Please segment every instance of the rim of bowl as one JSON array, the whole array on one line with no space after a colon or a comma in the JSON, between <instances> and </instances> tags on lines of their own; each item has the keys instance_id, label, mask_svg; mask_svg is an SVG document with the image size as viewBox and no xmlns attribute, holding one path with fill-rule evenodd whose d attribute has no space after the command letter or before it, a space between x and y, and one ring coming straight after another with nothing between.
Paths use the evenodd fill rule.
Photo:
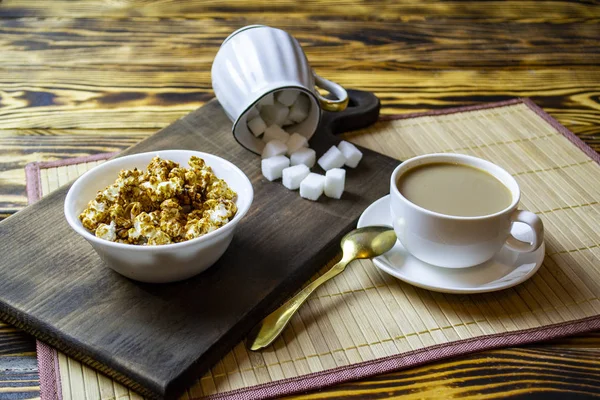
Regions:
<instances>
[{"instance_id":1,"label":"rim of bowl","mask_svg":"<svg viewBox=\"0 0 600 400\"><path fill-rule=\"evenodd\" d=\"M521 195L519 186L514 177L503 168L492 162L478 157L457 153L431 153L414 157L402 162L392 174L390 178L390 182L391 190L408 205L428 215L440 218L454 220L468 220L473 221L496 217L516 208L520 200ZM492 169L497 168L500 172L499 174L491 173L488 171L483 171L491 174L495 178L499 180L498 175L502 175L515 186L517 190L515 195L512 189L507 187L506 183L500 182L510 190L512 198L510 205L499 211L489 214L478 216L459 216L441 213L424 208L408 200L405 196L401 194L397 184L397 176L402 166L409 165L406 169L407 171L414 167L411 164L425 159L432 158L431 163L435 163L435 159L442 156L450 158L456 158L456 163L465 165L477 168L477 167L460 161L460 159L483 163ZM416 166L431 164L429 162L424 162L421 164L417 164Z\"/></svg>"},{"instance_id":2,"label":"rim of bowl","mask_svg":"<svg viewBox=\"0 0 600 400\"><path fill-rule=\"evenodd\" d=\"M65 198L63 211L67 221L73 230L87 240L103 245L124 249L129 249L135 251L155 251L159 249L172 249L181 248L219 237L233 229L246 214L252 205L254 192L253 187L250 180L247 176L241 169L231 162L219 156L213 154L191 150L173 149L159 150L150 152L138 153L111 159L91 169L76 179L69 189ZM100 170L105 167L115 163L120 162L129 157L147 155L154 155L161 152L179 152L192 153L200 157L206 156L213 157L224 164L230 167L243 178L244 184L248 185L250 198L245 209L238 209L234 218L224 225L211 232L199 237L181 242L161 245L148 246L118 243L99 238L86 229L79 221L78 216L73 215L68 211L68 207L74 195L74 190L77 186L82 185L92 172Z\"/></svg>"}]
</instances>

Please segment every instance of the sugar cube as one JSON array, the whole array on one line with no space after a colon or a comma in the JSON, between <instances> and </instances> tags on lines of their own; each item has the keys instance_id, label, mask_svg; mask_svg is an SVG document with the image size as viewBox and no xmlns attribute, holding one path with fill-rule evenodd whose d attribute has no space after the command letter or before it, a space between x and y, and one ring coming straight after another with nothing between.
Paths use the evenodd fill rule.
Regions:
<instances>
[{"instance_id":1,"label":"sugar cube","mask_svg":"<svg viewBox=\"0 0 600 400\"><path fill-rule=\"evenodd\" d=\"M342 141L338 144L338 148L342 153L346 159L345 165L351 168L355 168L358 164L362 158L362 152L353 144L346 141Z\"/></svg>"},{"instance_id":2,"label":"sugar cube","mask_svg":"<svg viewBox=\"0 0 600 400\"><path fill-rule=\"evenodd\" d=\"M272 157L286 154L287 150L286 144L279 140L270 140L265 146L260 157L264 159Z\"/></svg>"},{"instance_id":3,"label":"sugar cube","mask_svg":"<svg viewBox=\"0 0 600 400\"><path fill-rule=\"evenodd\" d=\"M309 148L302 148L290 154L291 165L296 165L303 164L307 166L308 168L312 168L315 164L316 158L316 153L313 149Z\"/></svg>"},{"instance_id":4,"label":"sugar cube","mask_svg":"<svg viewBox=\"0 0 600 400\"><path fill-rule=\"evenodd\" d=\"M310 172L309 168L303 164L292 166L285 168L282 172L282 182L285 187L291 190L295 190L299 188L301 183L306 177Z\"/></svg>"},{"instance_id":5,"label":"sugar cube","mask_svg":"<svg viewBox=\"0 0 600 400\"><path fill-rule=\"evenodd\" d=\"M274 97L273 93L269 93L261 98L258 103L261 108L264 106L273 105L274 103Z\"/></svg>"},{"instance_id":6,"label":"sugar cube","mask_svg":"<svg viewBox=\"0 0 600 400\"><path fill-rule=\"evenodd\" d=\"M295 124L295 122L290 119L289 120L289 116L283 123L283 126L287 126Z\"/></svg>"},{"instance_id":7,"label":"sugar cube","mask_svg":"<svg viewBox=\"0 0 600 400\"><path fill-rule=\"evenodd\" d=\"M285 168L289 167L289 159L283 155L279 155L261 160L261 170L264 177L271 181L282 177L282 172Z\"/></svg>"},{"instance_id":8,"label":"sugar cube","mask_svg":"<svg viewBox=\"0 0 600 400\"><path fill-rule=\"evenodd\" d=\"M340 150L335 146L333 146L328 150L319 158L317 162L322 169L326 171L335 168L341 168L345 164L346 160L344 156Z\"/></svg>"},{"instance_id":9,"label":"sugar cube","mask_svg":"<svg viewBox=\"0 0 600 400\"><path fill-rule=\"evenodd\" d=\"M260 114L264 121L269 125L274 124L282 126L284 121L288 118L289 112L289 108L279 103L276 103L272 105L266 105L261 108Z\"/></svg>"},{"instance_id":10,"label":"sugar cube","mask_svg":"<svg viewBox=\"0 0 600 400\"><path fill-rule=\"evenodd\" d=\"M254 118L248 121L247 125L250 130L254 135L255 136L259 136L263 133L264 133L267 127L266 123L262 119L259 115Z\"/></svg>"},{"instance_id":11,"label":"sugar cube","mask_svg":"<svg viewBox=\"0 0 600 400\"><path fill-rule=\"evenodd\" d=\"M310 100L307 95L301 93L298 97L292 106L291 106L288 118L293 121L298 123L304 121L307 117L309 113L310 107Z\"/></svg>"},{"instance_id":12,"label":"sugar cube","mask_svg":"<svg viewBox=\"0 0 600 400\"><path fill-rule=\"evenodd\" d=\"M287 150L287 154L290 155L300 149L304 147L308 147L308 141L305 136L302 135L298 133L293 133L290 137L286 143L288 149Z\"/></svg>"},{"instance_id":13,"label":"sugar cube","mask_svg":"<svg viewBox=\"0 0 600 400\"><path fill-rule=\"evenodd\" d=\"M325 176L324 193L327 197L338 199L340 199L344 190L345 183L345 179L346 171L340 168L334 168L327 171Z\"/></svg>"},{"instance_id":14,"label":"sugar cube","mask_svg":"<svg viewBox=\"0 0 600 400\"><path fill-rule=\"evenodd\" d=\"M259 115L259 112L257 108L253 106L246 111L246 117L247 121L249 121Z\"/></svg>"},{"instance_id":15,"label":"sugar cube","mask_svg":"<svg viewBox=\"0 0 600 400\"><path fill-rule=\"evenodd\" d=\"M267 143L272 140L278 140L285 143L289 140L290 136L288 133L279 126L274 124L265 129L263 140Z\"/></svg>"},{"instance_id":16,"label":"sugar cube","mask_svg":"<svg viewBox=\"0 0 600 400\"><path fill-rule=\"evenodd\" d=\"M297 89L288 89L286 90L282 90L276 93L276 100L280 103L288 107L292 106L298 97L300 93Z\"/></svg>"},{"instance_id":17,"label":"sugar cube","mask_svg":"<svg viewBox=\"0 0 600 400\"><path fill-rule=\"evenodd\" d=\"M325 177L326 176L314 173L309 173L302 181L300 185L300 196L307 199L315 201L320 197L323 192L324 188L325 181Z\"/></svg>"}]
</instances>

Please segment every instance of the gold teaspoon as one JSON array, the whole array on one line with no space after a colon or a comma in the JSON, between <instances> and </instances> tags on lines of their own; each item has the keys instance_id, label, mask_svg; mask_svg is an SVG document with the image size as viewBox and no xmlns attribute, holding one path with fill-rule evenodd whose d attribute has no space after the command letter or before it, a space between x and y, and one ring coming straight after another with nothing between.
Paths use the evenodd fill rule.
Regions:
<instances>
[{"instance_id":1,"label":"gold teaspoon","mask_svg":"<svg viewBox=\"0 0 600 400\"><path fill-rule=\"evenodd\" d=\"M292 317L300 307L315 290L324 283L341 273L350 262L357 259L365 259L377 257L390 250L396 242L396 235L390 227L380 226L368 226L351 231L342 238L341 246L344 257L328 271L307 286L266 317L252 329L247 339L247 345L250 350L256 351L268 346L279 336Z\"/></svg>"}]
</instances>

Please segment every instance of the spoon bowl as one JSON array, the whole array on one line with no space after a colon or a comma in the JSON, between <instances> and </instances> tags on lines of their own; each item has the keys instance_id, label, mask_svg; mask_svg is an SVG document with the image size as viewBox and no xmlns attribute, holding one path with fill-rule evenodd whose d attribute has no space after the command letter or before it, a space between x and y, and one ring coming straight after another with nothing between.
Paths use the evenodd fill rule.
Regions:
<instances>
[{"instance_id":1,"label":"spoon bowl","mask_svg":"<svg viewBox=\"0 0 600 400\"><path fill-rule=\"evenodd\" d=\"M271 344L281 333L292 317L309 296L321 285L344 271L345 267L353 260L372 258L382 255L393 247L396 241L396 236L393 229L388 226L368 226L351 231L342 238L341 245L343 255L341 260L328 271L307 286L262 320L250 333L247 340L249 350L257 351Z\"/></svg>"}]
</instances>

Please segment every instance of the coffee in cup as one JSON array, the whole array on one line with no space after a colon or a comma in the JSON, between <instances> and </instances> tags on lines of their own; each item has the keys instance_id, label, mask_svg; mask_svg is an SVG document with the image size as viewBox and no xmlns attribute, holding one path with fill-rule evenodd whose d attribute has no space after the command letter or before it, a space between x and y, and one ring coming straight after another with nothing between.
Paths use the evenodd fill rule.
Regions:
<instances>
[{"instance_id":1,"label":"coffee in cup","mask_svg":"<svg viewBox=\"0 0 600 400\"><path fill-rule=\"evenodd\" d=\"M516 251L523 252L535 251L543 241L543 226L539 217L530 212L516 209L521 195L518 184L510 174L491 162L471 156L456 154L430 154L413 158L404 162L396 168L391 177L390 188L391 199L390 203L393 226L398 238L408 252L425 262L442 267L457 268L474 266L490 259L505 245ZM532 228L534 239L532 243L520 242L509 233L513 222L524 222Z\"/></svg>"},{"instance_id":2,"label":"coffee in cup","mask_svg":"<svg viewBox=\"0 0 600 400\"><path fill-rule=\"evenodd\" d=\"M498 212L508 207L512 201L512 195L510 191L502 182L486 171L465 164L445 162L438 162L413 167L400 176L397 182L398 190L409 201L423 208L442 214L464 217L484 216Z\"/></svg>"}]
</instances>

